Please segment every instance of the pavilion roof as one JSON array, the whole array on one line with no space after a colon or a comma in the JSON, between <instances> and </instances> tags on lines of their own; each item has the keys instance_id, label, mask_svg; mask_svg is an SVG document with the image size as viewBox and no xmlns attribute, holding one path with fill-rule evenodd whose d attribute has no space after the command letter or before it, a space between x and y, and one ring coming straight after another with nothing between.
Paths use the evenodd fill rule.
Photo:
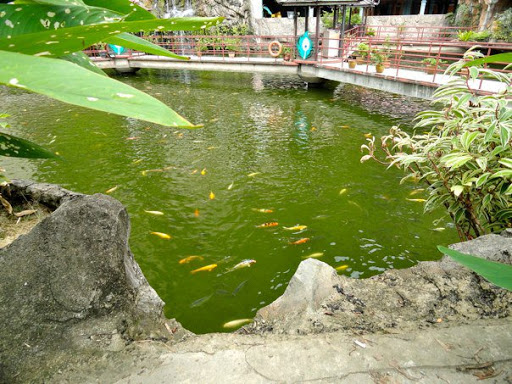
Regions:
<instances>
[{"instance_id":1,"label":"pavilion roof","mask_svg":"<svg viewBox=\"0 0 512 384\"><path fill-rule=\"evenodd\" d=\"M286 7L289 6L326 6L331 6L336 5L340 6L357 7L373 7L379 3L379 0L276 0L279 4Z\"/></svg>"}]
</instances>

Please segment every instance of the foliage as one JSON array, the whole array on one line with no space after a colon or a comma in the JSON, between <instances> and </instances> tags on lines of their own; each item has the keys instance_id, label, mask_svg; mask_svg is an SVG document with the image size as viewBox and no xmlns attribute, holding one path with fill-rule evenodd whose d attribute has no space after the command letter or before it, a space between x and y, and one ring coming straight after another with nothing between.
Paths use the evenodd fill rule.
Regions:
<instances>
[{"instance_id":1,"label":"foliage","mask_svg":"<svg viewBox=\"0 0 512 384\"><path fill-rule=\"evenodd\" d=\"M493 33L493 37L498 40L503 40L510 43L512 42L512 8L508 8L507 10L501 13L496 16L495 27Z\"/></svg>"},{"instance_id":2,"label":"foliage","mask_svg":"<svg viewBox=\"0 0 512 384\"><path fill-rule=\"evenodd\" d=\"M440 106L442 110L434 109L418 113L415 131L412 135L395 126L391 128L390 134L381 138L381 149L386 157L382 159L378 158L375 138L368 139L368 143L360 148L368 152L360 161L373 159L381 163L403 169L407 174L402 180L415 180L428 186L429 195L423 208L427 213L443 206L454 222L461 239L471 239L490 232L496 232L512 225L512 145L512 109L508 107L507 95L512 91L512 75L476 66L463 70L466 61L462 60L449 66L446 73L454 77L448 83L438 88L434 95L434 105ZM480 97L469 86L482 76L494 80L503 87L503 91ZM474 51L468 53L466 57L478 56ZM460 78L453 76L462 71Z\"/></svg>"},{"instance_id":3,"label":"foliage","mask_svg":"<svg viewBox=\"0 0 512 384\"><path fill-rule=\"evenodd\" d=\"M365 58L368 56L370 49L368 44L364 42L362 42L358 44L357 49L357 54L362 57Z\"/></svg>"},{"instance_id":4,"label":"foliage","mask_svg":"<svg viewBox=\"0 0 512 384\"><path fill-rule=\"evenodd\" d=\"M240 50L241 43L241 39L235 38L229 38L224 40L225 48L226 50L230 51L235 52Z\"/></svg>"},{"instance_id":5,"label":"foliage","mask_svg":"<svg viewBox=\"0 0 512 384\"><path fill-rule=\"evenodd\" d=\"M457 35L458 39L461 41L484 41L488 40L491 35L491 32L486 30L485 31L477 32L471 30L467 30L465 31L459 31Z\"/></svg>"},{"instance_id":6,"label":"foliage","mask_svg":"<svg viewBox=\"0 0 512 384\"><path fill-rule=\"evenodd\" d=\"M334 11L323 11L321 17L322 23L325 28L330 29L339 27L339 25L335 26L333 25L334 15ZM345 15L345 25L348 26L349 24L349 19L351 25L358 25L362 23L361 17L360 17L359 13L352 13L352 16L350 16L350 7L349 9ZM339 20L337 24L340 24Z\"/></svg>"},{"instance_id":7,"label":"foliage","mask_svg":"<svg viewBox=\"0 0 512 384\"><path fill-rule=\"evenodd\" d=\"M439 251L447 255L459 263L465 266L483 277L497 286L512 291L512 266L507 264L495 262L471 255L466 254L441 246L437 246Z\"/></svg>"},{"instance_id":8,"label":"foliage","mask_svg":"<svg viewBox=\"0 0 512 384\"><path fill-rule=\"evenodd\" d=\"M376 65L380 65L384 63L389 58L386 54L381 51L373 51L371 55L371 59Z\"/></svg>"},{"instance_id":9,"label":"foliage","mask_svg":"<svg viewBox=\"0 0 512 384\"><path fill-rule=\"evenodd\" d=\"M368 36L375 36L376 32L373 28L368 28L366 31L365 35Z\"/></svg>"},{"instance_id":10,"label":"foliage","mask_svg":"<svg viewBox=\"0 0 512 384\"><path fill-rule=\"evenodd\" d=\"M426 65L429 66L435 66L441 64L445 64L448 62L439 59L439 60L433 57L426 57L428 58L424 58L421 62Z\"/></svg>"}]
</instances>

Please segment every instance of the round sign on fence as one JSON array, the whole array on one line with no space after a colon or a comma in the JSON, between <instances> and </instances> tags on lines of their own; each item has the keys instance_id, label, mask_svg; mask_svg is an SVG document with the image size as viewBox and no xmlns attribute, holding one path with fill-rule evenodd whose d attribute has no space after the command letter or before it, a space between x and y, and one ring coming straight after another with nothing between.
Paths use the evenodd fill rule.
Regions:
<instances>
[{"instance_id":1,"label":"round sign on fence","mask_svg":"<svg viewBox=\"0 0 512 384\"><path fill-rule=\"evenodd\" d=\"M309 38L309 33L307 30L299 39L297 45L297 47L299 55L302 59L306 59L311 55L313 48L313 43L310 37Z\"/></svg>"}]
</instances>

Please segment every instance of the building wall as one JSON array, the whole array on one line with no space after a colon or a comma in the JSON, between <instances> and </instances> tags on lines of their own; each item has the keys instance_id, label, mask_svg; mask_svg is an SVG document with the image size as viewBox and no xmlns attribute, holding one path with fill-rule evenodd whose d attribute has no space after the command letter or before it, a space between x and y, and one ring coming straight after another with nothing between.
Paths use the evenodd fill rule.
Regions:
<instances>
[{"instance_id":1,"label":"building wall","mask_svg":"<svg viewBox=\"0 0 512 384\"><path fill-rule=\"evenodd\" d=\"M445 15L440 14L436 15L407 15L385 16L367 16L367 24L373 26L398 26L402 25L413 26L447 26L447 23L445 19Z\"/></svg>"}]
</instances>

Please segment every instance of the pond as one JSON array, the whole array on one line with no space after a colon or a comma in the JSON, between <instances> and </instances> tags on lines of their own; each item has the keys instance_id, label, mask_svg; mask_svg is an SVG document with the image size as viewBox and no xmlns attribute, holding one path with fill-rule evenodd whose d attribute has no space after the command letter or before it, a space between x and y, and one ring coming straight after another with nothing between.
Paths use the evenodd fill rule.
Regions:
<instances>
[{"instance_id":1,"label":"pond","mask_svg":"<svg viewBox=\"0 0 512 384\"><path fill-rule=\"evenodd\" d=\"M366 141L365 134L384 135L393 124L411 125L411 111L424 105L396 96L343 85L309 90L295 77L270 75L175 71L142 71L136 76L118 78L159 98L195 123L204 123L204 129L178 130L67 105L36 95L14 90L1 89L4 110L10 113L15 132L61 154L63 161L11 159L1 162L10 177L25 178L59 184L71 190L89 194L107 191L126 206L132 221L131 248L147 279L166 303L165 313L196 333L224 331L222 324L235 319L254 317L256 311L281 295L300 262L310 255L339 269L339 273L354 278L366 278L390 268L407 268L422 260L434 260L441 256L434 246L458 241L456 232L442 213L424 215L422 203L413 200L424 198L426 193L413 184L399 184L403 172L370 162L360 163L360 146ZM250 267L233 268L244 260L254 260ZM217 264L211 271L197 269ZM169 234L170 239L150 232Z\"/></svg>"}]
</instances>

